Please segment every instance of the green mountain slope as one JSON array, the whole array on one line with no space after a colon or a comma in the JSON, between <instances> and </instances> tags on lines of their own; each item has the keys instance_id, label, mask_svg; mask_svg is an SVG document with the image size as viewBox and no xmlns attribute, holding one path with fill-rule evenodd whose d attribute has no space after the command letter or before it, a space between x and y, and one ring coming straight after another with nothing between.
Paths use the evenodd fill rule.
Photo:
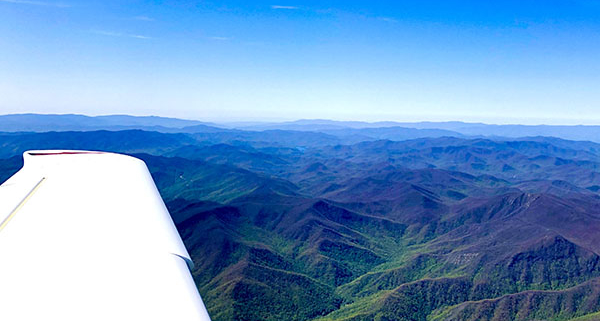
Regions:
<instances>
[{"instance_id":1,"label":"green mountain slope","mask_svg":"<svg viewBox=\"0 0 600 321\"><path fill-rule=\"evenodd\" d=\"M578 317L592 319L600 309L600 153L595 144L542 138L515 141L449 138L428 138L405 141L376 141L340 146L340 140L326 135L276 131L248 133L168 134L140 131L93 132L17 133L0 135L0 178L6 179L22 165L19 154L26 149L49 148L78 148L108 150L133 154L146 162L195 263L193 276L214 321L252 320L570 320ZM311 145L311 137L320 139Z\"/></svg>"}]
</instances>

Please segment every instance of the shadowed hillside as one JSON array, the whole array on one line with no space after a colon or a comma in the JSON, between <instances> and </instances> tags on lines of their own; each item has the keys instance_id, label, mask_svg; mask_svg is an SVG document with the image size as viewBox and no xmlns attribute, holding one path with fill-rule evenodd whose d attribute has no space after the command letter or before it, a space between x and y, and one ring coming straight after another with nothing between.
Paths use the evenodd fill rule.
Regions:
<instances>
[{"instance_id":1,"label":"shadowed hillside","mask_svg":"<svg viewBox=\"0 0 600 321\"><path fill-rule=\"evenodd\" d=\"M134 130L124 131L13 133L0 135L0 179L5 180L23 164L19 154L28 149L88 149L130 153L146 162L194 261L193 275L213 320L593 320L600 310L600 150L595 143L541 138L519 140L443 137L399 141L377 140L348 143L336 135L281 130L260 132L164 133Z\"/></svg>"}]
</instances>

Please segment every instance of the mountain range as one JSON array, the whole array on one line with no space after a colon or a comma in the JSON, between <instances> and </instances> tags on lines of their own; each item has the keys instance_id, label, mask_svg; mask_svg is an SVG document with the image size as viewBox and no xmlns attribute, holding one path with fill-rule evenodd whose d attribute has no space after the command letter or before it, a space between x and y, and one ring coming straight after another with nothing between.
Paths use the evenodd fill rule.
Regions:
<instances>
[{"instance_id":1,"label":"mountain range","mask_svg":"<svg viewBox=\"0 0 600 321\"><path fill-rule=\"evenodd\" d=\"M0 132L32 132L110 130L114 131L136 129L169 133L228 133L228 137L248 133L276 131L320 133L336 137L340 142L345 144L379 139L400 140L429 137L450 137L508 139L543 136L574 140L600 142L600 126L514 125L498 125L479 123L470 123L454 121L448 122L398 122L388 121L382 122L338 121L317 119L286 122L229 122L217 123L153 116L109 115L95 117L71 114L60 115L50 114L12 114L10 115L0 115Z\"/></svg>"},{"instance_id":2,"label":"mountain range","mask_svg":"<svg viewBox=\"0 0 600 321\"><path fill-rule=\"evenodd\" d=\"M215 124L156 118L111 117L70 123L57 115L60 124L35 125L33 120L28 128L0 117L0 151L0 182L5 180L22 166L21 152L30 149L90 149L130 154L146 162L195 264L193 277L214 321L245 320L425 320L598 320L600 307L600 146L594 138L581 141L563 139L569 135L591 135L596 127L584 127L580 133L560 127L499 126L459 123L419 123L404 127L386 122L379 127L357 122L303 121L285 124Z\"/></svg>"}]
</instances>

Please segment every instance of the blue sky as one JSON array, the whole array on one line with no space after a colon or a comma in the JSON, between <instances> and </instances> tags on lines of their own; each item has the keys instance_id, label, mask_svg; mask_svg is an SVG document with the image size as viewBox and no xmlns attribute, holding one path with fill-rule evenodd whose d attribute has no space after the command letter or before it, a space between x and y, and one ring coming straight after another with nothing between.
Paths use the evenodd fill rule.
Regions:
<instances>
[{"instance_id":1,"label":"blue sky","mask_svg":"<svg viewBox=\"0 0 600 321\"><path fill-rule=\"evenodd\" d=\"M148 1L0 0L0 113L60 113L158 115L215 121L264 120L288 120L306 118L377 121L458 120L497 123L600 124L600 0L546 1Z\"/></svg>"}]
</instances>

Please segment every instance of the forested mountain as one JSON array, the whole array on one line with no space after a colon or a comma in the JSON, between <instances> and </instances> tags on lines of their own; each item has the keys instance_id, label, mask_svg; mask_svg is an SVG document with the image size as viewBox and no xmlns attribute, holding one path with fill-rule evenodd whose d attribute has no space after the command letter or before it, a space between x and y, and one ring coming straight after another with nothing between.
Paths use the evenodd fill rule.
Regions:
<instances>
[{"instance_id":1,"label":"forested mountain","mask_svg":"<svg viewBox=\"0 0 600 321\"><path fill-rule=\"evenodd\" d=\"M311 119L288 122L267 122L213 123L182 119L150 116L111 115L101 116L89 116L73 114L13 114L9 115L0 115L0 132L88 131L107 130L111 131L136 130L155 131L165 133L178 133L199 134L201 140L217 141L232 143L238 141L254 141L259 140L275 143L275 138L279 138L280 143L296 146L319 144L352 144L365 141L384 140L405 140L421 138L446 137L472 138L515 139L542 137L554 137L572 140L600 142L600 126L516 125L498 125L479 123L468 123L455 121L447 122L395 122L391 121L381 122L339 121ZM304 133L304 137L299 133Z\"/></svg>"},{"instance_id":2,"label":"forested mountain","mask_svg":"<svg viewBox=\"0 0 600 321\"><path fill-rule=\"evenodd\" d=\"M126 153L145 160L196 265L192 273L213 320L550 320L593 319L600 307L600 144L541 137L519 139L443 136L444 130L424 132L430 137L385 140L356 138L368 132L348 132L342 136L332 128L317 132L276 129L249 131L237 130L167 133L138 130L0 134L0 180L5 180L21 166L21 153L28 149L89 149Z\"/></svg>"}]
</instances>

